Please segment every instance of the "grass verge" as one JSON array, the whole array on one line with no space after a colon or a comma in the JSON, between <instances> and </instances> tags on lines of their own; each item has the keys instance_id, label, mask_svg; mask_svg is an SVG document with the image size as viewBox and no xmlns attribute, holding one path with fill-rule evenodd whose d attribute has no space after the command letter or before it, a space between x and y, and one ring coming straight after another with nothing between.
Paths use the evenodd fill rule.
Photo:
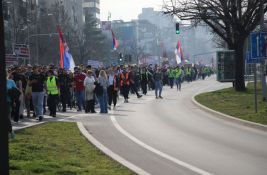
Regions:
<instances>
[{"instance_id":1,"label":"grass verge","mask_svg":"<svg viewBox=\"0 0 267 175\"><path fill-rule=\"evenodd\" d=\"M99 150L89 143L80 133L76 123L52 122L26 129L17 132L16 136L16 140L11 141L9 150L10 160L10 175L32 175L36 174L49 175L123 175L135 174L118 163L112 160L99 151Z\"/></svg>"},{"instance_id":2,"label":"grass verge","mask_svg":"<svg viewBox=\"0 0 267 175\"><path fill-rule=\"evenodd\" d=\"M254 93L253 84L248 84L247 89L245 92L236 92L233 88L229 88L212 92L211 92L200 94L195 97L196 101L205 106L212 109L232 116L238 118L245 120L262 124L266 125L267 123L267 102L262 102L261 90L260 88L257 90L258 94L258 113L255 113L254 102ZM257 86L260 87L259 85Z\"/></svg>"}]
</instances>

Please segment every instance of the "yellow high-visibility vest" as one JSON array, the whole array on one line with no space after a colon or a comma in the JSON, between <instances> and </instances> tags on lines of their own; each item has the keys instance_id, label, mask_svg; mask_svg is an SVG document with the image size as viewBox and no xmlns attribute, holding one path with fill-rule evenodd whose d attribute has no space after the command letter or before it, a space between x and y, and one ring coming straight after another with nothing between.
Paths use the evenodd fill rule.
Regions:
<instances>
[{"instance_id":1,"label":"yellow high-visibility vest","mask_svg":"<svg viewBox=\"0 0 267 175\"><path fill-rule=\"evenodd\" d=\"M52 77L48 77L47 82L47 90L48 94L55 95L59 94L59 92L56 82L56 77L54 76Z\"/></svg>"}]
</instances>

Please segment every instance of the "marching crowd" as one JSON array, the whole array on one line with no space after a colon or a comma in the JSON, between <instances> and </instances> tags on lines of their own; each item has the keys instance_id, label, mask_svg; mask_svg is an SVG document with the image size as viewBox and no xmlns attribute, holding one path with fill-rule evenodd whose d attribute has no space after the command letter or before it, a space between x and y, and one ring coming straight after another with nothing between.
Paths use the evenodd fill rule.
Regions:
<instances>
[{"instance_id":1,"label":"marching crowd","mask_svg":"<svg viewBox=\"0 0 267 175\"><path fill-rule=\"evenodd\" d=\"M56 67L52 63L48 66L29 65L21 66L12 66L7 69L7 84L8 96L7 100L9 107L9 127L10 137L14 139L15 135L12 129L12 119L16 124L20 119L33 117L42 122L44 116L48 111L50 116L56 117L56 111L65 112L69 109L77 109L77 111L88 113L96 113L95 108L100 108L100 114L108 113L108 110L115 109L119 95L122 95L125 103L129 103L129 93L135 94L138 98L142 98L141 92L145 96L149 90L154 90L156 99L162 99L162 90L164 85L168 85L172 88L176 85L177 91L181 91L181 84L185 81L190 82L199 79L205 79L206 76L210 76L213 72L211 68L204 66L160 67L156 65L142 66L118 66L95 69L89 65L85 67L83 65L74 68L74 72L67 71Z\"/></svg>"}]
</instances>

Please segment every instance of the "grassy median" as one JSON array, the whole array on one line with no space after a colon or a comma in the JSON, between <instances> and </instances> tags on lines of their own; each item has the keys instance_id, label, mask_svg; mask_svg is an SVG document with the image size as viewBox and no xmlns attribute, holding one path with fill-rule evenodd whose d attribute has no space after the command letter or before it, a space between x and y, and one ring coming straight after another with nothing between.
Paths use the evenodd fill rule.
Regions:
<instances>
[{"instance_id":1,"label":"grassy median","mask_svg":"<svg viewBox=\"0 0 267 175\"><path fill-rule=\"evenodd\" d=\"M10 175L32 175L36 174L49 175L119 175L124 175L135 174L118 163L112 160L99 151L99 150L89 143L80 133L76 123L52 122L22 130L16 133L16 140L10 142Z\"/></svg>"},{"instance_id":2,"label":"grassy median","mask_svg":"<svg viewBox=\"0 0 267 175\"><path fill-rule=\"evenodd\" d=\"M254 102L254 91L253 84L251 83L247 86L247 90L244 92L236 92L233 88L229 88L212 92L204 93L196 96L196 101L214 110L242 119L262 124L266 125L267 123L267 102L263 102L261 93L260 84L258 84L258 113L255 113Z\"/></svg>"}]
</instances>

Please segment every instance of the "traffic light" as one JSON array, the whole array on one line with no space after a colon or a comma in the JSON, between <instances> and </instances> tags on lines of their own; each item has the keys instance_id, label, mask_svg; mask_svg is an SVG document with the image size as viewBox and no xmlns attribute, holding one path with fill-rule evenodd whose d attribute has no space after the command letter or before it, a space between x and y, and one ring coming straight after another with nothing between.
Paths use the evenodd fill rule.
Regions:
<instances>
[{"instance_id":1,"label":"traffic light","mask_svg":"<svg viewBox=\"0 0 267 175\"><path fill-rule=\"evenodd\" d=\"M123 60L123 54L121 53L119 53L119 62L122 62Z\"/></svg>"},{"instance_id":2,"label":"traffic light","mask_svg":"<svg viewBox=\"0 0 267 175\"><path fill-rule=\"evenodd\" d=\"M177 21L176 26L176 34L180 34L179 23Z\"/></svg>"}]
</instances>

